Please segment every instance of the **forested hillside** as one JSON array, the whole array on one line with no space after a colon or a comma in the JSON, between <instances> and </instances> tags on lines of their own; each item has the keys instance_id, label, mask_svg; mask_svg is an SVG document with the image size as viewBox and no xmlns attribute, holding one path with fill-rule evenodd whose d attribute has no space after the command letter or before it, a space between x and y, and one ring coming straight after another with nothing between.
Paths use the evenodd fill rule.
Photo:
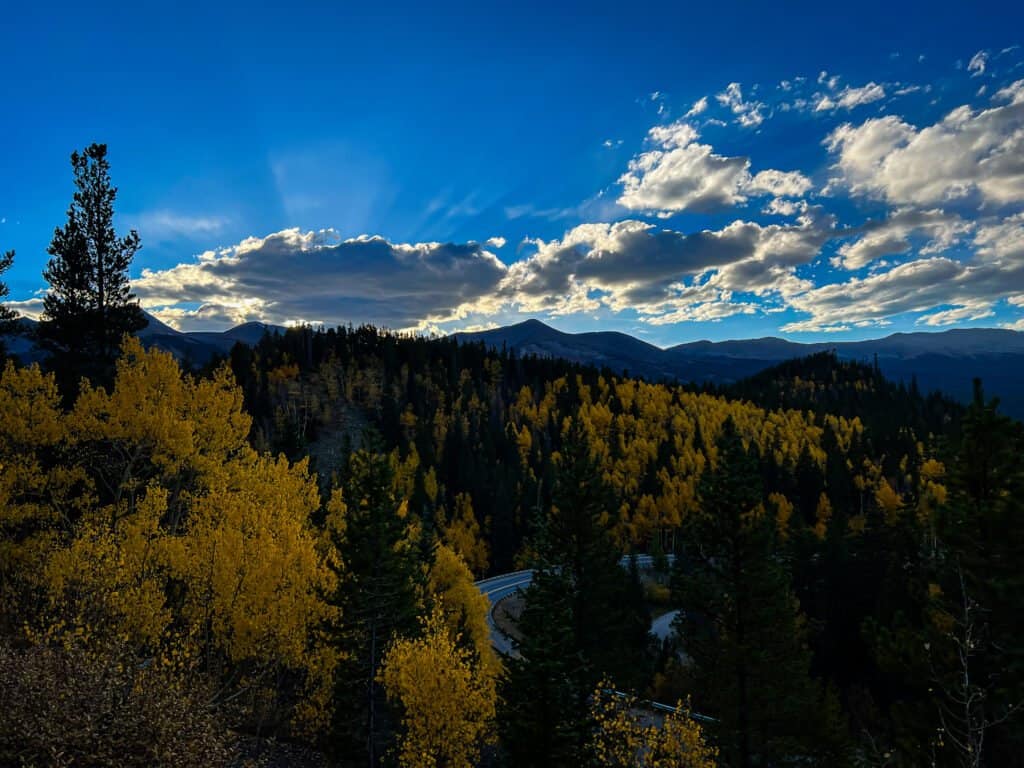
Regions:
<instances>
[{"instance_id":1,"label":"forested hillside","mask_svg":"<svg viewBox=\"0 0 1024 768\"><path fill-rule=\"evenodd\" d=\"M876 369L823 354L784 364L731 387L703 392L634 380L553 359L526 357L455 341L397 337L367 328L341 328L322 333L300 328L232 352L231 363L254 417L253 440L266 448L315 457L312 467L324 476L344 475L345 454L372 427L406 480L410 508L443 538L466 541L462 553L480 574L532 564L557 497L566 435L578 428L606 492L603 503L617 552L678 552L680 568L693 568L692 547L704 552L714 537L695 524L715 503L704 485L729 468L719 464L733 432L750 460L752 496L733 505L773 522L764 546L782 570L779 584L800 602L794 630L807 646L810 676L831 686L853 749L866 733L915 755L932 748L933 734L902 723L887 734L893 713L914 711L926 723L936 702L913 700L929 684L928 658L919 656L909 669L894 663L895 644L911 642L901 621L926 634L946 569L960 559L944 548L967 534L952 531L955 509L976 505L977 481L965 472L992 472L1010 489L1021 471L1012 452L1021 439L1017 423L997 419L982 394L970 410L945 397L886 381ZM662 695L689 693L704 708L713 707L671 662L658 679L681 678ZM1000 468L957 451L991 449L1004 445ZM678 604L693 600L682 586L690 572L676 574ZM1016 504L1006 494L989 489L987 503ZM1003 547L1019 545L987 528ZM765 628L777 628L778 617L767 616ZM1012 531L1020 523L999 511ZM972 547L992 548L972 535ZM981 439L978 426L995 431Z\"/></svg>"},{"instance_id":2,"label":"forested hillside","mask_svg":"<svg viewBox=\"0 0 1024 768\"><path fill-rule=\"evenodd\" d=\"M450 663L466 671L455 709L471 718L468 754L541 766L555 754L589 755L598 718L587 693L605 676L644 695L684 699L717 719L704 727L723 764L744 766L754 755L797 756L824 765L852 764L875 750L892 764L914 765L923 753L954 766L960 739L986 737L985 750L1006 765L1019 753L1012 708L1022 688L1014 662L1017 571L1020 425L1000 418L982 395L970 409L887 382L876 370L823 355L789 363L721 392L702 392L630 379L552 359L524 358L450 340L401 337L366 327L317 332L303 327L234 348L227 362L193 377L164 353L126 341L111 390L87 386L65 407L51 375L9 364L2 378L3 621L8 675L55 674L49 654L87 654L76 666L86 675L99 657L149 659L136 676L166 675L185 702L212 695L221 733L268 733L304 742L352 764L412 739L439 702L418 700L397 665ZM522 659L500 673L469 580L522 565L552 574L529 590ZM626 628L646 622L641 583L616 566L621 553L676 553L670 602L680 607L680 657ZM968 663L978 667L978 712L959 710L959 645L964 631L976 638ZM543 727L521 705L550 694L563 702L547 740L525 742L524 729ZM388 689L365 699L359 681L378 677ZM462 629L445 646L444 615ZM565 582L569 557L587 578ZM582 670L558 669L580 653L588 660ZM587 632L554 632L579 620ZM780 698L792 703L784 712L764 703Z\"/></svg>"}]
</instances>

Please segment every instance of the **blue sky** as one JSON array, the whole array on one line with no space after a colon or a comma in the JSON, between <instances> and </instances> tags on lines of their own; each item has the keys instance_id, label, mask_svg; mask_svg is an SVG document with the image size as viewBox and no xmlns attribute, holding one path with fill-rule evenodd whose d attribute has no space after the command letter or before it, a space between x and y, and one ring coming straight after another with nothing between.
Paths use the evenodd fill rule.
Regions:
<instances>
[{"instance_id":1,"label":"blue sky","mask_svg":"<svg viewBox=\"0 0 1024 768\"><path fill-rule=\"evenodd\" d=\"M71 197L70 152L95 140L108 143L118 197L118 227L138 229L144 244L131 273L144 306L181 329L217 329L247 320L373 323L442 333L538 317L566 330L620 329L662 345L692 340L781 335L798 340L870 338L897 331L969 326L1024 327L1024 62L1021 4L864 3L835 10L832 4L706 4L504 5L496 12L476 3L426 9L424 4L291 4L277 9L210 4L88 4L8 7L0 24L0 140L0 248L18 250L7 278L16 309L38 311L47 244Z\"/></svg>"}]
</instances>

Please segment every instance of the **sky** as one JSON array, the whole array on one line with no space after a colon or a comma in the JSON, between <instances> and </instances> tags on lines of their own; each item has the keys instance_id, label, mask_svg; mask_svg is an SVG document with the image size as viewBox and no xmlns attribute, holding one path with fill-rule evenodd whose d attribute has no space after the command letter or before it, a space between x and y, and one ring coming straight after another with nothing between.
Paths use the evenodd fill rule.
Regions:
<instances>
[{"instance_id":1,"label":"sky","mask_svg":"<svg viewBox=\"0 0 1024 768\"><path fill-rule=\"evenodd\" d=\"M517 3L229 4L207 3L12 3L0 19L0 250L16 249L15 266L5 275L14 308L30 316L40 312L48 244L72 197L70 153L95 141L108 144L119 231L137 229L144 243L131 268L133 288L146 310L180 330L220 330L242 322L360 324L435 333L493 327L535 317L566 331L621 330L662 346L695 340L781 336L798 341L849 340L956 327L1024 327L1024 3Z\"/></svg>"}]
</instances>

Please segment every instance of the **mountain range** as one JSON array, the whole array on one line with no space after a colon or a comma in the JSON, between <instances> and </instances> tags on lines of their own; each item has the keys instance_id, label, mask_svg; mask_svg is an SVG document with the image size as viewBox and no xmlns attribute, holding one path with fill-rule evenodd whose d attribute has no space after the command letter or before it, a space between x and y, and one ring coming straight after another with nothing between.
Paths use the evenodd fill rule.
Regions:
<instances>
[{"instance_id":1,"label":"mountain range","mask_svg":"<svg viewBox=\"0 0 1024 768\"><path fill-rule=\"evenodd\" d=\"M170 352L180 359L198 365L204 364L216 355L226 355L237 342L255 346L266 332L284 332L285 328L257 322L248 322L221 332L181 332L162 322L148 313L143 312L149 324L139 332L138 336L146 347L154 346ZM26 363L40 361L45 354L32 341L31 332L36 322L23 317L20 321L27 332L23 335L3 337L9 351Z\"/></svg>"},{"instance_id":2,"label":"mountain range","mask_svg":"<svg viewBox=\"0 0 1024 768\"><path fill-rule=\"evenodd\" d=\"M521 355L556 357L656 380L729 384L755 374L784 360L832 350L839 358L876 364L888 378L910 384L914 379L922 391L940 390L964 402L971 397L974 377L982 378L987 393L999 397L1004 411L1018 418L1024 418L1024 332L1001 329L956 329L939 332L896 333L880 339L851 342L801 343L773 337L718 342L698 341L661 348L621 332L565 333L534 319L517 324L479 332L453 334L461 343L482 343L497 349L505 347ZM180 332L147 314L149 325L138 333L146 346L156 346L199 366L219 354L227 354L236 342L255 345L266 332L283 332L285 328L251 321L222 332ZM41 353L26 336L6 338L8 349L26 362L42 359ZM30 320L21 321L27 326L35 324Z\"/></svg>"},{"instance_id":3,"label":"mountain range","mask_svg":"<svg viewBox=\"0 0 1024 768\"><path fill-rule=\"evenodd\" d=\"M851 342L801 343L773 337L718 342L700 341L685 343L663 349L620 332L564 333L534 319L522 323L486 331L456 334L462 342L481 342L495 348L505 347L523 355L559 357L652 379L729 384L789 359L832 350L839 358L876 364L888 378L909 384L915 379L921 391L940 390L965 402L972 394L974 377L982 378L987 394L999 396L1004 411L1024 419L1024 333L1005 329L956 329L939 332L896 333L880 339Z\"/></svg>"}]
</instances>

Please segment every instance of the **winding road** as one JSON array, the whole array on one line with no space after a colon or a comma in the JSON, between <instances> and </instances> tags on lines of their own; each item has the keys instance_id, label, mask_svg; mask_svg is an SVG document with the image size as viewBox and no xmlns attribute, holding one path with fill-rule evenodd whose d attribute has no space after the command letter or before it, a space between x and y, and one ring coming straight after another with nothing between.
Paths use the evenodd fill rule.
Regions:
<instances>
[{"instance_id":1,"label":"winding road","mask_svg":"<svg viewBox=\"0 0 1024 768\"><path fill-rule=\"evenodd\" d=\"M514 594L521 589L525 590L532 581L533 570L524 570L487 578L475 583L481 593L488 597L490 604L487 618L490 629L493 647L501 654L507 656L513 655L515 651L512 639L497 627L494 620L494 610L497 604L504 598Z\"/></svg>"},{"instance_id":2,"label":"winding road","mask_svg":"<svg viewBox=\"0 0 1024 768\"><path fill-rule=\"evenodd\" d=\"M501 600L527 588L532 580L534 570L527 569L491 577L475 582L480 592L489 598L490 605L487 618L490 629L493 647L502 655L511 656L516 653L514 641L494 623L494 609ZM660 616L652 622L650 633L660 640L665 640L673 631L671 624L679 611L673 610ZM645 701L644 705L663 712L676 712L675 707L657 702ZM637 555L637 564L642 569L650 569L653 565L653 557L649 555ZM702 723L714 722L714 719L691 711L690 717ZM624 567L629 567L629 556L621 558L620 564ZM615 691L616 695L626 695Z\"/></svg>"},{"instance_id":3,"label":"winding road","mask_svg":"<svg viewBox=\"0 0 1024 768\"><path fill-rule=\"evenodd\" d=\"M524 590L531 584L534 570L527 569L491 577L475 583L481 593L488 597L490 604L488 616L493 646L500 654L508 656L515 654L514 641L494 623L494 609L501 600L516 593L520 589ZM651 633L660 640L666 639L672 632L671 623L679 611L671 611L655 619L651 626ZM653 568L654 557L650 555L635 555L638 567L643 570ZM623 567L629 567L630 556L624 556L619 563ZM669 554L668 558L670 565L674 558Z\"/></svg>"}]
</instances>

